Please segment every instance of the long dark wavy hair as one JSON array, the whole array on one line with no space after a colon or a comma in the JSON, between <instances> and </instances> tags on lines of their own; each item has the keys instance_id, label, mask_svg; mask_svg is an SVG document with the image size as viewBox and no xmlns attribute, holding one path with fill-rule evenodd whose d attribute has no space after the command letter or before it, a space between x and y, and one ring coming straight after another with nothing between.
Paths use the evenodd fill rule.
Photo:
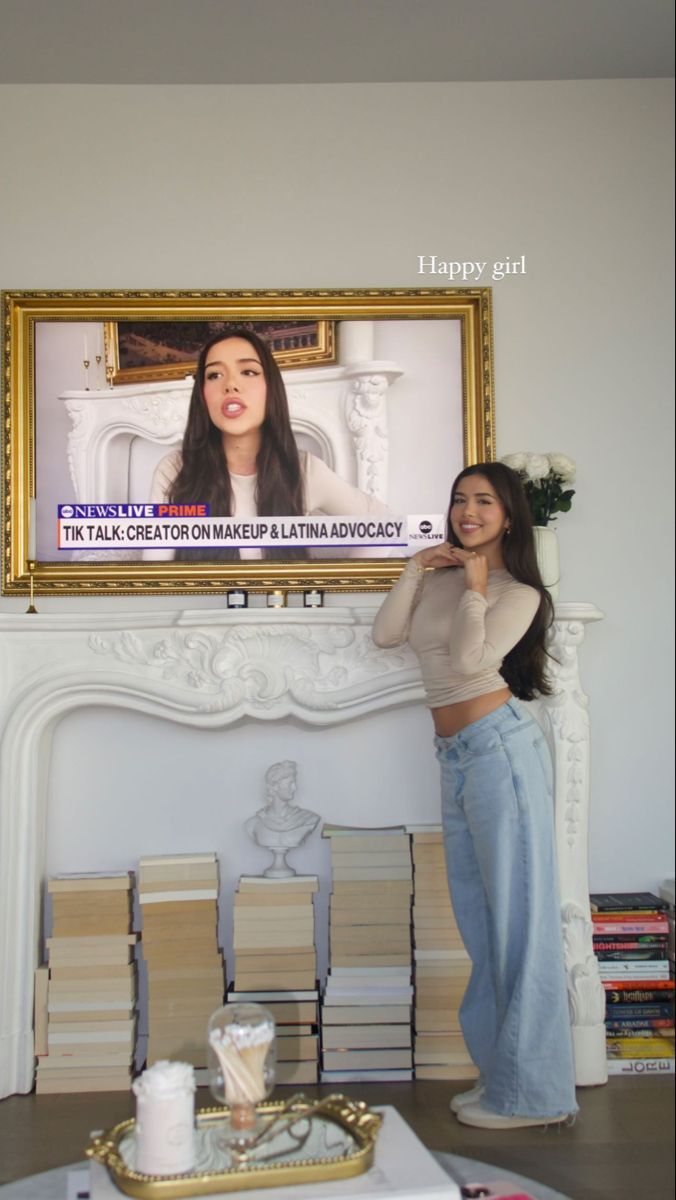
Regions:
<instances>
[{"instance_id":1,"label":"long dark wavy hair","mask_svg":"<svg viewBox=\"0 0 676 1200\"><path fill-rule=\"evenodd\" d=\"M549 656L545 647L546 632L553 620L553 606L551 598L542 581L536 557L531 513L523 486L516 472L502 463L486 462L473 465L462 471L453 484L447 522L447 539L451 545L462 546L451 525L451 516L456 492L461 481L469 476L477 475L486 479L502 504L509 524L509 532L504 535L501 548L505 567L513 578L536 589L540 595L539 607L527 632L504 658L500 673L515 696L523 700L533 700L538 694L549 695L552 690L546 671L546 661Z\"/></svg>"},{"instance_id":2,"label":"long dark wavy hair","mask_svg":"<svg viewBox=\"0 0 676 1200\"><path fill-rule=\"evenodd\" d=\"M304 509L303 481L298 450L291 426L285 386L278 366L266 342L250 330L233 326L210 339L200 351L182 447L182 462L168 498L171 503L209 503L212 516L232 516L233 497L232 484L223 447L222 433L210 419L203 392L206 362L213 345L231 338L241 338L252 346L261 362L266 383L266 402L261 444L257 458L256 507L259 516L303 515ZM177 551L176 558L182 561L238 559L239 551L225 548L208 549L186 548ZM303 548L286 547L278 553L283 559L304 558L308 555ZM264 550L264 558L278 557L277 551Z\"/></svg>"}]
</instances>

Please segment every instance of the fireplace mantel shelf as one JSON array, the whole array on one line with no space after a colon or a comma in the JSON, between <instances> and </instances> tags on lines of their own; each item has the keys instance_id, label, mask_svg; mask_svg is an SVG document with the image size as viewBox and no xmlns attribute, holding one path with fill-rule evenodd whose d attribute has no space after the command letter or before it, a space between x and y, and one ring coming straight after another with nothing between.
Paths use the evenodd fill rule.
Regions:
<instances>
[{"instance_id":1,"label":"fireplace mantel shelf","mask_svg":"<svg viewBox=\"0 0 676 1200\"><path fill-rule=\"evenodd\" d=\"M407 646L383 652L374 646L369 632L376 605L316 609L177 610L141 612L2 614L0 620L0 958L0 1096L31 1090L33 1078L32 995L38 945L40 891L44 875L47 771L51 729L64 714L85 705L121 707L201 728L224 726L244 718L269 721L292 716L307 725L336 725L365 714L423 703L423 692L417 660ZM556 694L532 705L549 738L555 765L556 826L565 946L578 1084L605 1082L604 995L592 949L587 876L587 836L589 793L589 718L578 670L578 653L587 625L603 617L594 604L558 603L551 638Z\"/></svg>"},{"instance_id":2,"label":"fireplace mantel shelf","mask_svg":"<svg viewBox=\"0 0 676 1200\"><path fill-rule=\"evenodd\" d=\"M213 609L198 609L180 608L163 611L66 612L0 613L0 633L21 634L28 632L85 632L89 630L114 629L169 628L200 625L205 627L260 624L268 626L303 625L309 628L331 624L370 625L380 602L380 596L374 604L325 606L320 608L289 607L281 608L250 607L245 609L227 609L221 606ZM603 615L594 604L580 602L556 602L556 622L579 621L586 624L602 619Z\"/></svg>"}]
</instances>

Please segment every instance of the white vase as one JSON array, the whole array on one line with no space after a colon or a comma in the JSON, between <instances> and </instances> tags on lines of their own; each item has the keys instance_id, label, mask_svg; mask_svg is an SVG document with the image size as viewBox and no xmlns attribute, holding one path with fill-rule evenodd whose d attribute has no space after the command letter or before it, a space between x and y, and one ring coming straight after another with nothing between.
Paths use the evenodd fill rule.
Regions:
<instances>
[{"instance_id":1,"label":"white vase","mask_svg":"<svg viewBox=\"0 0 676 1200\"><path fill-rule=\"evenodd\" d=\"M558 598L560 578L560 565L558 537L554 529L544 526L534 526L534 531L536 555L543 582L554 601Z\"/></svg>"}]
</instances>

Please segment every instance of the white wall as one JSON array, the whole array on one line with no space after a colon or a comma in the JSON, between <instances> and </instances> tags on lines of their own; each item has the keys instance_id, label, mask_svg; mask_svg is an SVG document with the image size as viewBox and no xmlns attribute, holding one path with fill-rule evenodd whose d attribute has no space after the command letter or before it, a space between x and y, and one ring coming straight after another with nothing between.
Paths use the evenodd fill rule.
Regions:
<instances>
[{"instance_id":1,"label":"white wall","mask_svg":"<svg viewBox=\"0 0 676 1200\"><path fill-rule=\"evenodd\" d=\"M572 512L559 521L564 578L561 598L594 601L607 617L589 632L582 658L593 723L592 888L652 888L673 871L671 796L672 674L666 599L671 600L672 415L671 392L671 85L665 81L593 81L550 83L253 87L3 87L0 91L4 183L0 227L1 284L4 288L236 288L446 285L446 278L417 275L418 254L489 262L525 254L527 273L494 283L498 454L521 449L565 451L579 461L579 489ZM86 867L79 856L84 811L94 819L103 792L77 769L79 739L103 752L111 725L101 713L66 720L56 734L52 794L65 822L71 802L74 820L55 869ZM422 713L403 714L408 736L393 722L391 752L425 783L422 807L429 811L430 765ZM382 771L366 728L311 735L331 769L335 754L356 753L376 795ZM142 605L143 600L40 600L41 608ZM264 766L275 758L277 731L258 728L255 751ZM119 742L131 762L144 761L146 739L132 731ZM153 785L162 796L165 766L153 758ZM230 760L233 732L221 744L225 763ZM233 790L247 782L242 758ZM207 779L214 809L224 801ZM3 599L3 608L22 609L22 601ZM185 755L200 762L198 742ZM70 723L83 722L74 742Z\"/></svg>"}]
</instances>

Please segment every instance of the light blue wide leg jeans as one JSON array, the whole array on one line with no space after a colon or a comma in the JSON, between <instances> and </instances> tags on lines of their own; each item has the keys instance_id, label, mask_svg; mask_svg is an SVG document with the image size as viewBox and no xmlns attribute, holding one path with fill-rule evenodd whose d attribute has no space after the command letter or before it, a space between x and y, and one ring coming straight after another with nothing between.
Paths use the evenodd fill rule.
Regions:
<instances>
[{"instance_id":1,"label":"light blue wide leg jeans","mask_svg":"<svg viewBox=\"0 0 676 1200\"><path fill-rule=\"evenodd\" d=\"M486 1085L482 1104L502 1115L555 1117L576 1112L572 1041L563 954L554 831L551 759L541 729L520 701L512 699L452 737L434 739L441 768L443 829L449 883L457 923L472 962L472 973L460 1011L461 1026L470 1053Z\"/></svg>"}]
</instances>

